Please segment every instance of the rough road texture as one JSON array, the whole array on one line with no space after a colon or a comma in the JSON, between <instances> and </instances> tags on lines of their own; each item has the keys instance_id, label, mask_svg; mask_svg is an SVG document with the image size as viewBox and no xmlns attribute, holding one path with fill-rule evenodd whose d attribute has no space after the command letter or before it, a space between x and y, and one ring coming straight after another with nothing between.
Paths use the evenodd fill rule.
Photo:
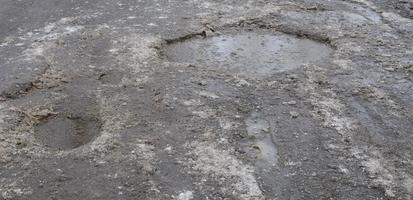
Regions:
<instances>
[{"instance_id":1,"label":"rough road texture","mask_svg":"<svg viewBox=\"0 0 413 200\"><path fill-rule=\"evenodd\" d=\"M352 0L346 1L296 0L151 0L88 0L0 0L0 199L180 199L408 199L413 199L413 6L412 0ZM234 73L209 66L172 62L164 59L161 53L166 44L192 38L213 37L229 30L281 32L322 42L334 48L330 62L320 65L305 64L297 68L260 77Z\"/></svg>"}]
</instances>

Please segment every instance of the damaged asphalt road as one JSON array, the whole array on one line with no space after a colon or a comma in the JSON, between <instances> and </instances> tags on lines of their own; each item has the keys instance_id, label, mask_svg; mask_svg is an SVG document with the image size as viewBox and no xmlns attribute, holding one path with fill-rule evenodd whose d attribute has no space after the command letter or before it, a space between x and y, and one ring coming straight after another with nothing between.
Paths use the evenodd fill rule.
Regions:
<instances>
[{"instance_id":1,"label":"damaged asphalt road","mask_svg":"<svg viewBox=\"0 0 413 200\"><path fill-rule=\"evenodd\" d=\"M0 199L13 200L28 199L175 199L179 200L206 199L413 199L413 1L353 0L341 1L301 0L297 1L283 0L192 0L188 1L162 0L145 1L137 0L76 0L68 1L46 0L0 0Z\"/></svg>"}]
</instances>

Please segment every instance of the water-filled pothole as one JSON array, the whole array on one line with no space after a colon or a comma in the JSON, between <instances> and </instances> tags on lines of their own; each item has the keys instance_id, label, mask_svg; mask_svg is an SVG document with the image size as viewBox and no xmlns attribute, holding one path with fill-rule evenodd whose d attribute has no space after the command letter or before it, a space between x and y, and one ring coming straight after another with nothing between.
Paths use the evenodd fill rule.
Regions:
<instances>
[{"instance_id":1,"label":"water-filled pothole","mask_svg":"<svg viewBox=\"0 0 413 200\"><path fill-rule=\"evenodd\" d=\"M302 64L311 63L317 64L328 60L332 51L331 47L325 44L315 41L309 39L301 38L281 33L267 33L245 32L234 34L229 34L211 37L203 39L201 38L192 38L187 40L174 42L165 47L163 53L169 61L176 62L182 62L196 64L217 68L237 74L251 76L264 76L283 71L294 69L301 66Z\"/></svg>"},{"instance_id":2,"label":"water-filled pothole","mask_svg":"<svg viewBox=\"0 0 413 200\"><path fill-rule=\"evenodd\" d=\"M91 117L77 117L57 116L46 120L35 127L35 137L46 146L50 148L56 149L63 150L73 149L81 146L89 142L95 138L100 132L100 126L99 120Z\"/></svg>"}]
</instances>

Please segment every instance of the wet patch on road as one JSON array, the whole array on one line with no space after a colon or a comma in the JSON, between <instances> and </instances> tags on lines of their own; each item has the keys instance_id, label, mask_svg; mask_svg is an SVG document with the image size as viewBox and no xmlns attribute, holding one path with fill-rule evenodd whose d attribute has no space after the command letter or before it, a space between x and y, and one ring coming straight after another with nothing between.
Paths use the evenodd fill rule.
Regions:
<instances>
[{"instance_id":1,"label":"wet patch on road","mask_svg":"<svg viewBox=\"0 0 413 200\"><path fill-rule=\"evenodd\" d=\"M246 127L247 131L249 137L253 137L255 139L255 143L249 148L255 149L255 151L258 151L257 161L257 165L264 167L264 166L269 168L276 167L278 162L277 150L273 140L269 122L263 118L259 113L253 113L249 118L245 120Z\"/></svg>"},{"instance_id":2,"label":"wet patch on road","mask_svg":"<svg viewBox=\"0 0 413 200\"><path fill-rule=\"evenodd\" d=\"M202 65L211 68L221 69L223 71L251 77L265 77L278 72L282 72L299 68L301 65L311 63L319 63L328 60L332 50L328 45L315 41L281 33L240 32L233 34L226 34L205 38L194 37L171 43L164 48L163 53L168 61L177 62L190 63L196 65Z\"/></svg>"}]
</instances>

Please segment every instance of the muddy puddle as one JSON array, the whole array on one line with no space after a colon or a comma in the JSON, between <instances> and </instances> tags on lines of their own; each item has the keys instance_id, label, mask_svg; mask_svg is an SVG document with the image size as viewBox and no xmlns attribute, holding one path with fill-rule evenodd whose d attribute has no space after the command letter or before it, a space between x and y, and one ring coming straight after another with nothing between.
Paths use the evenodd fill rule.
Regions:
<instances>
[{"instance_id":1,"label":"muddy puddle","mask_svg":"<svg viewBox=\"0 0 413 200\"><path fill-rule=\"evenodd\" d=\"M249 76L256 76L260 77L297 68L304 64L312 63L316 64L328 60L332 51L328 45L315 41L281 33L268 33L243 32L235 34L229 34L205 38L194 38L178 42L172 43L165 47L163 54L169 61L176 62L191 63L197 65L201 65L221 69L226 72Z\"/></svg>"}]
</instances>

